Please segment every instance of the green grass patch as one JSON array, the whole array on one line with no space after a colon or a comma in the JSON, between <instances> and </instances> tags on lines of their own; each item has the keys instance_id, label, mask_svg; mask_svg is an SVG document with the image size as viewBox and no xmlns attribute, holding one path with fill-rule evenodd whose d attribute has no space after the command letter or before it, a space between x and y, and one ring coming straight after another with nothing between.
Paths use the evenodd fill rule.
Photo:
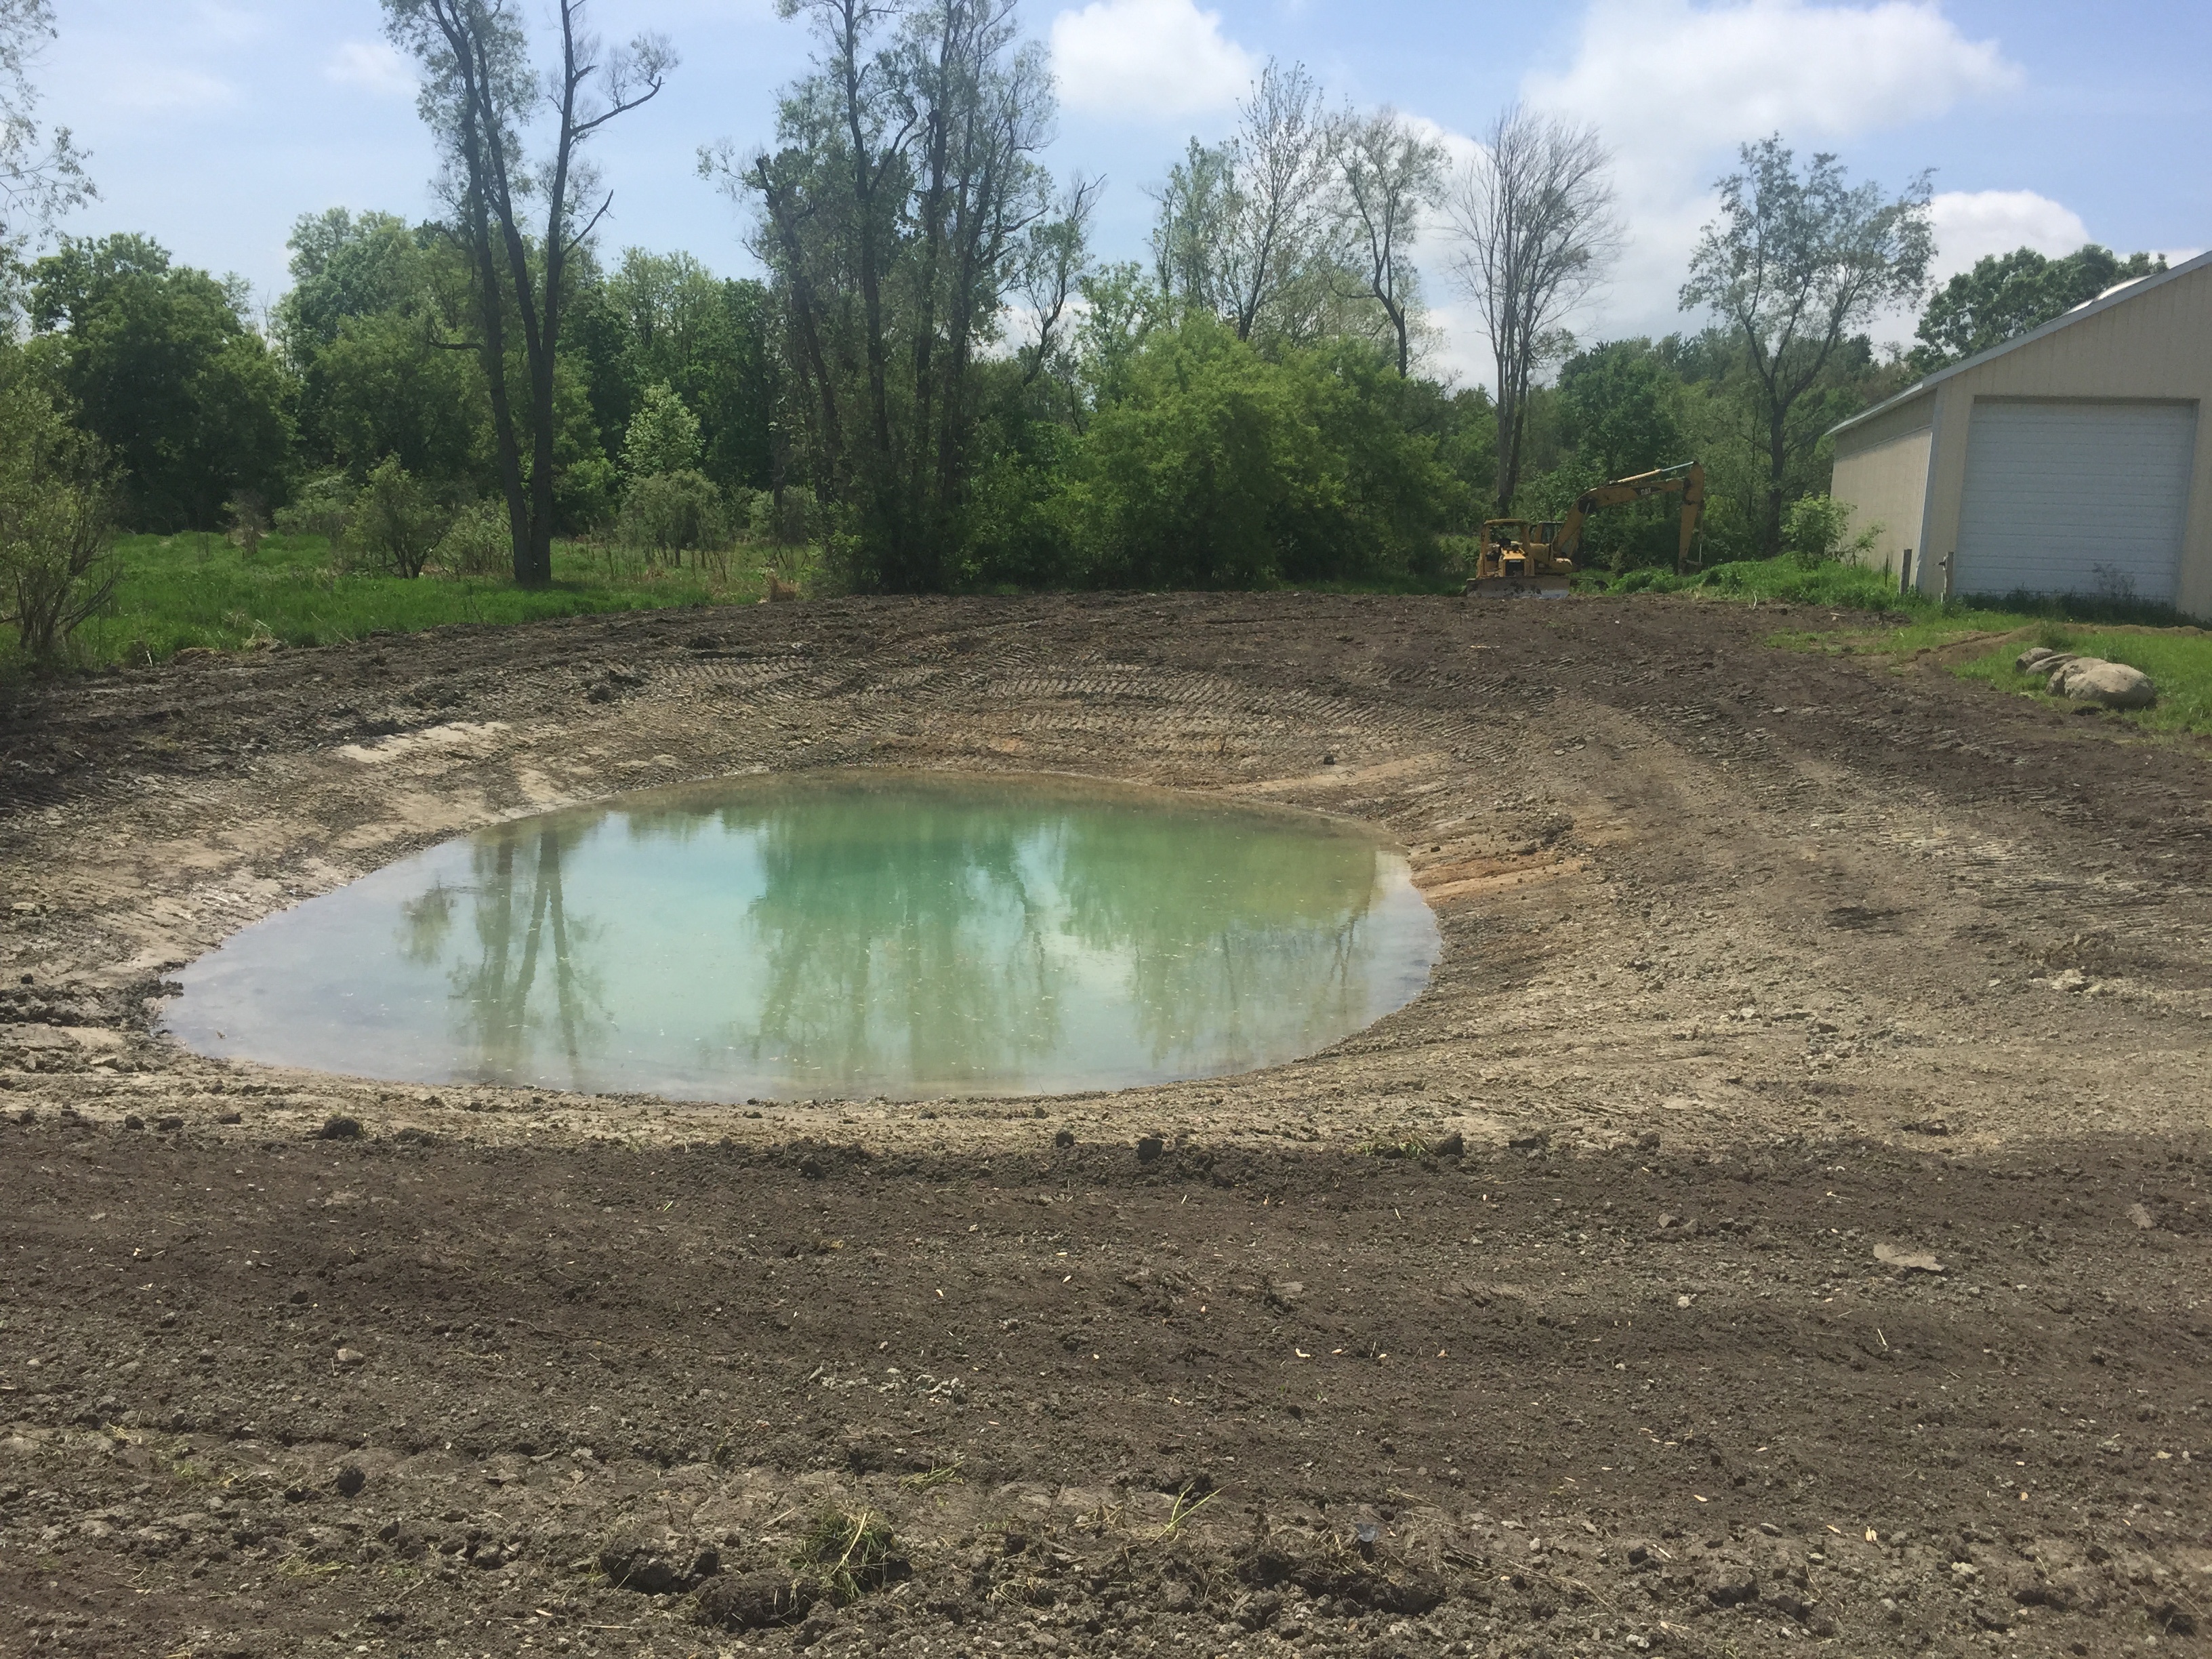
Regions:
<instances>
[{"instance_id":1,"label":"green grass patch","mask_svg":"<svg viewBox=\"0 0 2212 1659\"><path fill-rule=\"evenodd\" d=\"M558 542L554 550L554 582L545 589L521 589L507 578L425 575L412 580L348 568L319 537L268 537L251 558L218 535L188 532L170 537L132 536L118 540L122 576L109 609L79 629L74 646L87 665L160 661L185 648L237 651L273 640L291 646L310 646L457 623L496 624L632 610L752 602L764 591L762 550L743 547L720 560L671 568L603 547Z\"/></svg>"},{"instance_id":2,"label":"green grass patch","mask_svg":"<svg viewBox=\"0 0 2212 1659\"><path fill-rule=\"evenodd\" d=\"M2157 702L2148 709L2107 712L2106 718L2127 720L2148 730L2212 733L2212 636L2193 627L2170 629L2039 628L2035 642L2134 666L2149 676L2157 687ZM1958 666L1957 674L2041 699L2059 708L2075 707L2048 696L2045 676L2022 674L2013 665L2027 642L2014 640Z\"/></svg>"}]
</instances>

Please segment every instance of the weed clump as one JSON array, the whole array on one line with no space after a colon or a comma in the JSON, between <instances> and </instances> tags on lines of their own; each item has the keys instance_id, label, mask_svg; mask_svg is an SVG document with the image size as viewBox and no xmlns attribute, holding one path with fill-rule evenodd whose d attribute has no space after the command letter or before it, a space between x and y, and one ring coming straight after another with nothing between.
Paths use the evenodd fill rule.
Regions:
<instances>
[{"instance_id":1,"label":"weed clump","mask_svg":"<svg viewBox=\"0 0 2212 1659\"><path fill-rule=\"evenodd\" d=\"M826 1510L818 1514L800 1538L790 1564L794 1572L817 1583L823 1598L842 1607L907 1575L909 1564L897 1553L896 1535L881 1516L865 1506L855 1510Z\"/></svg>"}]
</instances>

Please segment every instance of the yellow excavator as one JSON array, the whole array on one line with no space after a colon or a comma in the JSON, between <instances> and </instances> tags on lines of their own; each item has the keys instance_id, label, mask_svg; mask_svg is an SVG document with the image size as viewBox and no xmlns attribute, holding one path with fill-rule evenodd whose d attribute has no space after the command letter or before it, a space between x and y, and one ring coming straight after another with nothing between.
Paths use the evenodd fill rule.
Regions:
<instances>
[{"instance_id":1,"label":"yellow excavator","mask_svg":"<svg viewBox=\"0 0 2212 1659\"><path fill-rule=\"evenodd\" d=\"M1480 596L1517 595L1561 597L1567 593L1580 552L1584 520L1592 510L1674 493L1682 496L1677 574L1686 567L1701 518L1706 493L1703 465L1692 460L1595 486L1577 496L1562 521L1496 519L1484 524L1474 574L1466 584L1464 593Z\"/></svg>"}]
</instances>

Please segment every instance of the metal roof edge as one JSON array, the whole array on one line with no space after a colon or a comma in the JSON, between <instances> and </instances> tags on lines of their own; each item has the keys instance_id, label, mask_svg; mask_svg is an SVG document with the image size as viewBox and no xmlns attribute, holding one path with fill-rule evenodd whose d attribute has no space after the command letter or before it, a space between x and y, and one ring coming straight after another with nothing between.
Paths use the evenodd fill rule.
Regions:
<instances>
[{"instance_id":1,"label":"metal roof edge","mask_svg":"<svg viewBox=\"0 0 2212 1659\"><path fill-rule=\"evenodd\" d=\"M2166 270L2121 285L2094 300L2087 301L2032 330L1929 374L1908 388L1829 429L1825 435L1833 437L1931 390L1948 379L2100 313L2129 301L2185 275L2212 266L2212 250Z\"/></svg>"}]
</instances>

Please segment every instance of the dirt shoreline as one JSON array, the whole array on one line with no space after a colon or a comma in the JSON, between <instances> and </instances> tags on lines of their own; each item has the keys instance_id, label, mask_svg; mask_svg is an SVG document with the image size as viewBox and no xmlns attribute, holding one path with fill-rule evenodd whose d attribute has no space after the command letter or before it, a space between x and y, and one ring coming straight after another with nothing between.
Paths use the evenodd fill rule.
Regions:
<instances>
[{"instance_id":1,"label":"dirt shoreline","mask_svg":"<svg viewBox=\"0 0 2212 1659\"><path fill-rule=\"evenodd\" d=\"M1769 632L1835 625L1824 611L1643 600L1533 605L1286 595L834 602L437 633L184 664L28 692L0 714L0 1588L4 1652L1620 1653L2198 1651L2212 1611L2204 1054L2212 1045L2212 749L2048 709L1937 673L1769 646ZM1445 941L1424 996L1326 1054L1250 1076L1061 1099L702 1106L465 1085L433 1089L202 1060L158 1034L164 978L247 921L471 827L641 787L758 769L854 765L1058 771L1242 795L1360 817L1407 845ZM816 1515L865 1506L890 1520L906 1565L848 1609L737 1630Z\"/></svg>"}]
</instances>

